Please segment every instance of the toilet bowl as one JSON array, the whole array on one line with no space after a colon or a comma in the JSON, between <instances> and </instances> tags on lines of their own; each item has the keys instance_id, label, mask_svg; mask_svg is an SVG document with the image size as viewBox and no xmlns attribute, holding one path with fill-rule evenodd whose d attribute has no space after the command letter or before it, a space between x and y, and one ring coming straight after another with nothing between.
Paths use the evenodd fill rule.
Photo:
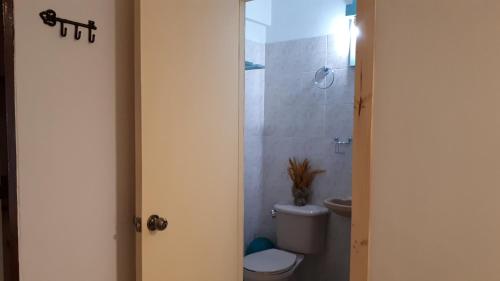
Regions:
<instances>
[{"instance_id":1,"label":"toilet bowl","mask_svg":"<svg viewBox=\"0 0 500 281\"><path fill-rule=\"evenodd\" d=\"M249 255L244 258L244 281L289 281L296 269L304 259L303 255L293 253L277 249L271 249Z\"/></svg>"}]
</instances>

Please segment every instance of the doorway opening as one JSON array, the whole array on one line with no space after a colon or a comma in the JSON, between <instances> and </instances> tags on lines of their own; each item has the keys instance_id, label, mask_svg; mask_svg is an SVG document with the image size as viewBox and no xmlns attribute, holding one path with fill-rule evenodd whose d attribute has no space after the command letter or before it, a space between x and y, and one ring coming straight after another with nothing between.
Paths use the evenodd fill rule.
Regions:
<instances>
[{"instance_id":1,"label":"doorway opening","mask_svg":"<svg viewBox=\"0 0 500 281\"><path fill-rule=\"evenodd\" d=\"M276 280L317 281L322 280L349 281L352 179L352 154L355 98L356 56L356 41L359 32L356 23L356 1L336 0L254 0L246 3L245 54L245 158L244 184L245 194L244 242L245 247L244 270L245 281L262 280L262 276L273 274Z\"/></svg>"},{"instance_id":2,"label":"doorway opening","mask_svg":"<svg viewBox=\"0 0 500 281\"><path fill-rule=\"evenodd\" d=\"M15 126L14 75L14 33L13 10L13 0L1 0L2 9L0 15L0 68L0 187L1 217L2 221L0 234L2 240L0 253L2 261L1 263L0 280L19 281L18 236L17 202L16 153Z\"/></svg>"}]
</instances>

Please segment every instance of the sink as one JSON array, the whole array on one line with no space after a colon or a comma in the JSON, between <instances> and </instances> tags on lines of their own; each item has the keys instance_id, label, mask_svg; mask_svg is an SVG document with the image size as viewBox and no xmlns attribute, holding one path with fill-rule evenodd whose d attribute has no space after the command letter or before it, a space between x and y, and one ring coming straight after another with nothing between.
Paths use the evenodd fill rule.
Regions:
<instances>
[{"instance_id":1,"label":"sink","mask_svg":"<svg viewBox=\"0 0 500 281\"><path fill-rule=\"evenodd\" d=\"M352 201L351 199L330 198L324 201L324 205L333 212L341 216L347 217L351 217Z\"/></svg>"}]
</instances>

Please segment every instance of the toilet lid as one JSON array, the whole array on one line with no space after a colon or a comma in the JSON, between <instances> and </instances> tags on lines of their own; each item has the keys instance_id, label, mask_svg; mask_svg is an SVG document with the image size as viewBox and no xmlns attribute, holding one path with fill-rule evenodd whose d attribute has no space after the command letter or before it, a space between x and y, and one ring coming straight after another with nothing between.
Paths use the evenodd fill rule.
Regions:
<instances>
[{"instance_id":1,"label":"toilet lid","mask_svg":"<svg viewBox=\"0 0 500 281\"><path fill-rule=\"evenodd\" d=\"M279 273L287 271L292 268L295 264L296 260L296 255L288 252L276 249L271 249L256 253L246 256L244 259L244 265L245 269L250 271L264 273Z\"/></svg>"}]
</instances>

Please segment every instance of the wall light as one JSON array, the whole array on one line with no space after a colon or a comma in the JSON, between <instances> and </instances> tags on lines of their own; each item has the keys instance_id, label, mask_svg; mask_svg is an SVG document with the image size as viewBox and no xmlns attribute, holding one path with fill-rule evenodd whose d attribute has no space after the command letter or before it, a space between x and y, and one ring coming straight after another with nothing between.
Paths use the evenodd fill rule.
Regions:
<instances>
[{"instance_id":1,"label":"wall light","mask_svg":"<svg viewBox=\"0 0 500 281\"><path fill-rule=\"evenodd\" d=\"M360 34L360 30L359 29L356 25L356 20L355 16L351 16L349 22L350 37L349 50L349 66L355 66L356 64L356 46L357 38L358 38Z\"/></svg>"}]
</instances>

